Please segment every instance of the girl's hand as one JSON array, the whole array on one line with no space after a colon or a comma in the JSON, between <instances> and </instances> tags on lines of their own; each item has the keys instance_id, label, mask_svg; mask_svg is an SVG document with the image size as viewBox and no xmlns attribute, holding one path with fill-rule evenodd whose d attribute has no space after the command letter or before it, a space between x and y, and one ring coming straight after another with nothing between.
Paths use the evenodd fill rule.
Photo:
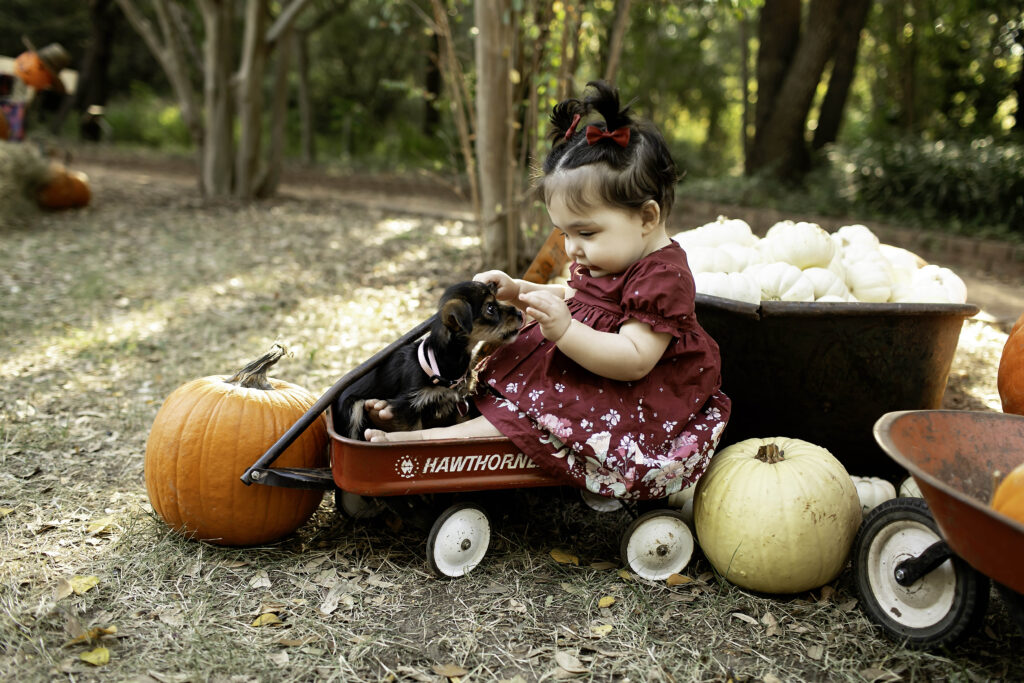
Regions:
<instances>
[{"instance_id":1,"label":"girl's hand","mask_svg":"<svg viewBox=\"0 0 1024 683\"><path fill-rule=\"evenodd\" d=\"M572 319L567 305L564 300L545 290L538 290L520 294L519 298L527 307L525 312L537 321L545 338L553 342L558 342L569 328Z\"/></svg>"},{"instance_id":2,"label":"girl's hand","mask_svg":"<svg viewBox=\"0 0 1024 683\"><path fill-rule=\"evenodd\" d=\"M476 274L472 280L485 283L493 283L497 285L496 298L502 301L517 301L520 295L520 286L519 282L500 270L492 270Z\"/></svg>"}]
</instances>

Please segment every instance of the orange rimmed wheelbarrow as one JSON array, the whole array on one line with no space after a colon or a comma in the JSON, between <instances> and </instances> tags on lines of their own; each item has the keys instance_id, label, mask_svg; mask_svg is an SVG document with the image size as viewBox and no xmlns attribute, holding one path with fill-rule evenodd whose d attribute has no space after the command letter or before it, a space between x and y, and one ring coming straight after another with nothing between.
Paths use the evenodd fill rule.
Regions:
<instances>
[{"instance_id":1,"label":"orange rimmed wheelbarrow","mask_svg":"<svg viewBox=\"0 0 1024 683\"><path fill-rule=\"evenodd\" d=\"M992 509L988 504L1000 474L1005 475L1024 460L1024 417L999 413L941 410L918 410L887 413L876 422L873 435L886 453L913 476L924 498L893 498L867 513L853 549L857 586L863 608L888 636L916 649L949 645L970 634L981 622L988 606L990 582L995 582L1011 616L1024 631L1024 525Z\"/></svg>"}]
</instances>

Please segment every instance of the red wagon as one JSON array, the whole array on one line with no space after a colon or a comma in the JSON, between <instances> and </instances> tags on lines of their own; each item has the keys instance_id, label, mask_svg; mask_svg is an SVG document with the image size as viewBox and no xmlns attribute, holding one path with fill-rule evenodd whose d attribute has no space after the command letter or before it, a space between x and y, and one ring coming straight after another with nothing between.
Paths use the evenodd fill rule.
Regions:
<instances>
[{"instance_id":1,"label":"red wagon","mask_svg":"<svg viewBox=\"0 0 1024 683\"><path fill-rule=\"evenodd\" d=\"M979 308L968 304L831 304L770 302L754 305L697 294L697 318L722 347L724 390L733 400L733 413L720 446L748 437L781 432L825 446L839 458L851 473L876 474L885 466L896 469L870 441L873 422L888 410L938 408L964 319L976 314ZM411 343L428 332L429 319L340 379L291 429L242 475L242 482L295 487L335 488L340 510L356 516L367 514L394 497L558 485L562 483L542 472L508 440L502 438L420 442L413 444L374 444L348 439L331 430L331 468L322 470L291 470L270 467L276 458L300 433L328 409L343 389L379 364L399 347ZM621 540L622 561L641 576L659 580L686 567L694 549L693 535L681 513L663 507L635 517ZM450 507L437 516L428 539L428 563L439 577L459 576L473 569L486 552L491 530L484 508L469 501ZM567 261L558 232L554 230L523 278L546 283ZM591 497L587 502L597 509L618 507L618 501Z\"/></svg>"},{"instance_id":2,"label":"red wagon","mask_svg":"<svg viewBox=\"0 0 1024 683\"><path fill-rule=\"evenodd\" d=\"M895 498L880 505L867 514L853 549L859 595L865 611L890 637L917 648L947 645L967 635L980 624L987 608L991 581L995 582L1013 618L1024 630L1024 525L995 511L988 504L998 479L1024 461L1024 417L999 413L939 410L895 411L880 418L874 429L875 438L888 455L912 475L924 498Z\"/></svg>"}]
</instances>

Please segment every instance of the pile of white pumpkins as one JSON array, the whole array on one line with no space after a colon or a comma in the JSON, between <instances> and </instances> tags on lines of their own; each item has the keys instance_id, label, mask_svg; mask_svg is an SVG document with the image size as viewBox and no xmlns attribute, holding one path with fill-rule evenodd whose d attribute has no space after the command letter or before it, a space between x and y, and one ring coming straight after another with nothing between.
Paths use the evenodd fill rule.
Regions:
<instances>
[{"instance_id":1,"label":"pile of white pumpkins","mask_svg":"<svg viewBox=\"0 0 1024 683\"><path fill-rule=\"evenodd\" d=\"M673 239L684 248L699 293L756 304L762 301L903 303L965 303L966 286L959 276L947 268L929 264L909 250L881 243L877 236L865 225L845 225L831 234L815 223L786 220L774 224L760 239L744 220L719 217L717 221L673 235Z\"/></svg>"}]
</instances>

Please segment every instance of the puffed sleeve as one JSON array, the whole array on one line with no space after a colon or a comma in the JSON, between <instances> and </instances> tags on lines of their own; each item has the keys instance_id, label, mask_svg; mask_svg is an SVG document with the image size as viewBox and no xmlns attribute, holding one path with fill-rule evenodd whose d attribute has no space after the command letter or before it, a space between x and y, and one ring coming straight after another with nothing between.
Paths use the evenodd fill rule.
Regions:
<instances>
[{"instance_id":1,"label":"puffed sleeve","mask_svg":"<svg viewBox=\"0 0 1024 683\"><path fill-rule=\"evenodd\" d=\"M690 320L694 314L695 302L695 286L692 274L685 264L659 262L642 265L630 273L623 287L622 300L623 317L620 324L633 319L649 324L655 332L665 332L677 337L690 327Z\"/></svg>"}]
</instances>

